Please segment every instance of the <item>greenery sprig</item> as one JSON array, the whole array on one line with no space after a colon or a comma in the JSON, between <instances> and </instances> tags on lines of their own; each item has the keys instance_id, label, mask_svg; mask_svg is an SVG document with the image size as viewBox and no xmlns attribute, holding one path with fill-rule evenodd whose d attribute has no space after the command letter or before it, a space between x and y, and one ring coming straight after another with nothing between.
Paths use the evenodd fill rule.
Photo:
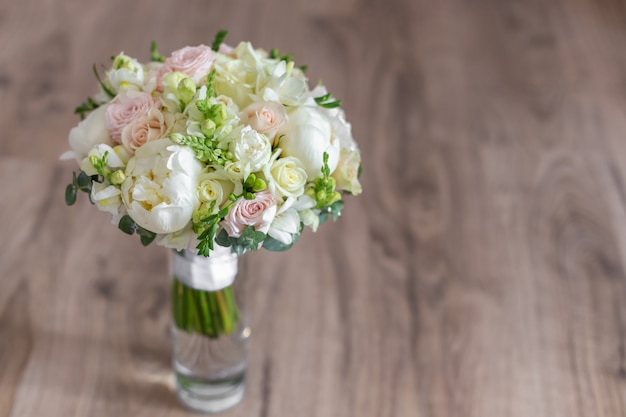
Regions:
<instances>
[{"instance_id":1,"label":"greenery sprig","mask_svg":"<svg viewBox=\"0 0 626 417\"><path fill-rule=\"evenodd\" d=\"M171 141L177 144L189 147L194 152L196 159L209 164L223 165L227 162L232 161L233 156L230 152L217 147L217 142L211 138L204 136L185 135L180 133L173 133L168 136Z\"/></svg>"},{"instance_id":2,"label":"greenery sprig","mask_svg":"<svg viewBox=\"0 0 626 417\"><path fill-rule=\"evenodd\" d=\"M123 232L129 235L136 233L140 236L140 239L143 246L147 246L154 241L156 237L156 233L143 228L136 223L129 215L124 215L120 220L118 224L118 228Z\"/></svg>"},{"instance_id":3,"label":"greenery sprig","mask_svg":"<svg viewBox=\"0 0 626 417\"><path fill-rule=\"evenodd\" d=\"M153 62L163 62L165 61L165 57L158 52L157 42L153 41L152 40L150 48L151 60Z\"/></svg>"},{"instance_id":4,"label":"greenery sprig","mask_svg":"<svg viewBox=\"0 0 626 417\"><path fill-rule=\"evenodd\" d=\"M95 64L93 66L93 71L96 78L100 86L105 93L112 99L116 96L116 93L111 90L102 80Z\"/></svg>"},{"instance_id":5,"label":"greenery sprig","mask_svg":"<svg viewBox=\"0 0 626 417\"><path fill-rule=\"evenodd\" d=\"M329 93L322 96L314 98L315 102L320 106L324 108L330 109L340 107L343 101L339 100L334 100L334 98L331 93Z\"/></svg>"},{"instance_id":6,"label":"greenery sprig","mask_svg":"<svg viewBox=\"0 0 626 417\"><path fill-rule=\"evenodd\" d=\"M216 52L218 51L220 46L223 42L229 31L225 30L221 30L219 31L218 31L214 40L212 44L211 49Z\"/></svg>"},{"instance_id":7,"label":"greenery sprig","mask_svg":"<svg viewBox=\"0 0 626 417\"><path fill-rule=\"evenodd\" d=\"M281 55L278 49L274 48L270 51L269 56L270 59L275 59L280 61L284 61L287 63L293 62L293 54L290 53L288 54ZM307 65L303 65L298 68L304 73L308 70L308 66Z\"/></svg>"},{"instance_id":8,"label":"greenery sprig","mask_svg":"<svg viewBox=\"0 0 626 417\"><path fill-rule=\"evenodd\" d=\"M77 199L77 191L79 190L89 194L91 199L91 195L92 183L98 179L98 175L90 176L81 170L77 177L76 172L73 172L72 178L72 182L67 185L65 193L65 199L66 205L71 206L75 204Z\"/></svg>"},{"instance_id":9,"label":"greenery sprig","mask_svg":"<svg viewBox=\"0 0 626 417\"><path fill-rule=\"evenodd\" d=\"M239 198L244 198L248 200L255 200L255 193L264 190L267 186L265 181L254 174L250 174L244 182L242 194L236 195L232 192L229 197L230 203L216 213L201 219L193 224L196 232L203 230L198 237L200 242L197 247L199 254L206 256L210 256L210 251L214 249L214 244L218 230L220 221L222 221ZM238 245L243 247L242 251L251 250L245 239L241 242L234 238L229 238L236 240L230 241L229 245L234 247ZM208 212L212 213L215 209L215 202L212 202ZM266 237L262 237L257 243L255 250L258 244ZM218 244L224 246L218 240ZM223 237L221 241L225 241Z\"/></svg>"},{"instance_id":10,"label":"greenery sprig","mask_svg":"<svg viewBox=\"0 0 626 417\"><path fill-rule=\"evenodd\" d=\"M85 114L90 112L94 110L99 107L100 107L100 104L98 103L90 97L88 97L81 105L75 108L74 113L75 114L79 114L81 120L85 120Z\"/></svg>"}]
</instances>

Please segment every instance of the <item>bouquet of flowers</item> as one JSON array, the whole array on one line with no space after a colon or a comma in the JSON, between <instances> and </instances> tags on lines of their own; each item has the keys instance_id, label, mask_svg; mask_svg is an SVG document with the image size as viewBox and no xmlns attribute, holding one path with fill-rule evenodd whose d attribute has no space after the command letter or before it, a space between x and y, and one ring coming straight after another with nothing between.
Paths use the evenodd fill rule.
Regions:
<instances>
[{"instance_id":1,"label":"bouquet of flowers","mask_svg":"<svg viewBox=\"0 0 626 417\"><path fill-rule=\"evenodd\" d=\"M285 250L295 244L305 225L314 231L329 217L337 218L343 206L342 193L360 194L360 154L340 104L320 83L312 91L307 84L306 67L295 65L292 56L256 49L246 41L233 48L223 43L226 32L220 31L211 46L185 47L164 58L152 43L150 63L142 63L123 53L113 57L110 67L94 71L100 91L76 108L82 120L69 134L70 149L61 158L77 160L80 168L66 189L66 204L73 205L79 190L88 193L90 201L101 210L111 214L112 222L127 234L138 234L144 246L152 243L174 249L192 251L208 257L220 246L229 248L238 255L261 247L271 250ZM221 324L210 331L186 322L184 300L191 299L185 291L195 291L184 286L177 289L182 299L174 307L182 310L179 327L211 335L227 332L236 320L236 309L228 307L228 290L205 302L227 305L222 312Z\"/></svg>"}]
</instances>

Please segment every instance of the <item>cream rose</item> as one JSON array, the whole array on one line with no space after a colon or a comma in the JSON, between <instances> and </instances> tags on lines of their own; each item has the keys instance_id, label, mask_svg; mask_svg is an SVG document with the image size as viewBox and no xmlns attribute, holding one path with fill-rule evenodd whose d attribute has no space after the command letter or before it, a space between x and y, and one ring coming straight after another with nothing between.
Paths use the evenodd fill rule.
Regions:
<instances>
[{"instance_id":1,"label":"cream rose","mask_svg":"<svg viewBox=\"0 0 626 417\"><path fill-rule=\"evenodd\" d=\"M200 174L198 181L197 195L201 203L210 203L215 201L216 207L221 208L222 204L228 201L228 197L235 189L235 184L231 181L226 173L222 171L213 171Z\"/></svg>"},{"instance_id":2,"label":"cream rose","mask_svg":"<svg viewBox=\"0 0 626 417\"><path fill-rule=\"evenodd\" d=\"M132 123L125 126L122 131L121 137L121 141L123 145L129 152L133 153L140 147L149 141L153 141L162 138L166 132L167 129L165 125L163 113L155 108L151 108L144 117Z\"/></svg>"},{"instance_id":3,"label":"cream rose","mask_svg":"<svg viewBox=\"0 0 626 417\"><path fill-rule=\"evenodd\" d=\"M256 199L250 200L240 198L231 209L221 224L230 237L239 237L247 226L253 226L256 231L262 231L266 234L277 212L276 199L269 193L265 191L254 194Z\"/></svg>"},{"instance_id":4,"label":"cream rose","mask_svg":"<svg viewBox=\"0 0 626 417\"><path fill-rule=\"evenodd\" d=\"M69 138L69 143L71 150L62 155L60 159L68 159L73 157L80 162L97 144L114 145L109 131L106 125L106 114L108 109L108 105L104 105L99 107L93 111L82 121L70 131Z\"/></svg>"},{"instance_id":5,"label":"cream rose","mask_svg":"<svg viewBox=\"0 0 626 417\"><path fill-rule=\"evenodd\" d=\"M332 176L336 181L336 185L338 189L347 191L354 195L358 195L362 193L362 188L358 178L358 173L361 162L360 153L357 151L342 149L338 165Z\"/></svg>"},{"instance_id":6,"label":"cream rose","mask_svg":"<svg viewBox=\"0 0 626 417\"><path fill-rule=\"evenodd\" d=\"M285 157L277 159L264 167L263 172L270 192L278 198L287 197L298 197L302 195L307 181L307 174L303 165L296 157Z\"/></svg>"},{"instance_id":7,"label":"cream rose","mask_svg":"<svg viewBox=\"0 0 626 417\"><path fill-rule=\"evenodd\" d=\"M215 52L209 47L204 45L193 47L186 47L173 52L171 56L165 60L163 67L160 70L160 78L167 73L172 72L180 72L186 75L193 80L196 85L200 84L203 80L210 72L215 58Z\"/></svg>"},{"instance_id":8,"label":"cream rose","mask_svg":"<svg viewBox=\"0 0 626 417\"><path fill-rule=\"evenodd\" d=\"M196 190L199 176L202 170L202 164L196 159L192 150L186 147L173 144L169 139L165 138L147 143L136 151L135 156L129 160L126 170L126 178L121 187L123 201L131 218L139 225L146 229L159 234L176 232L184 228L190 222L193 213L199 206Z\"/></svg>"},{"instance_id":9,"label":"cream rose","mask_svg":"<svg viewBox=\"0 0 626 417\"><path fill-rule=\"evenodd\" d=\"M110 132L112 138L114 142L121 143L122 132L126 126L133 124L141 120L149 113L151 109L158 109L160 106L158 101L154 99L151 95L143 92L127 91L118 95L110 104L106 112L106 125Z\"/></svg>"},{"instance_id":10,"label":"cream rose","mask_svg":"<svg viewBox=\"0 0 626 417\"><path fill-rule=\"evenodd\" d=\"M273 139L278 129L283 126L286 121L287 117L284 106L277 102L261 102L252 103L242 111L243 114L242 121L258 132L266 135L271 140Z\"/></svg>"},{"instance_id":11,"label":"cream rose","mask_svg":"<svg viewBox=\"0 0 626 417\"><path fill-rule=\"evenodd\" d=\"M321 169L323 165L323 155L326 151L329 156L328 165L331 172L335 170L338 162L340 151L339 141L333 136L331 127L326 117L315 107L304 106L298 108L289 114L289 119L285 126L277 133L279 147L283 149L282 156L293 156L300 160L304 166L309 180L322 176Z\"/></svg>"}]
</instances>

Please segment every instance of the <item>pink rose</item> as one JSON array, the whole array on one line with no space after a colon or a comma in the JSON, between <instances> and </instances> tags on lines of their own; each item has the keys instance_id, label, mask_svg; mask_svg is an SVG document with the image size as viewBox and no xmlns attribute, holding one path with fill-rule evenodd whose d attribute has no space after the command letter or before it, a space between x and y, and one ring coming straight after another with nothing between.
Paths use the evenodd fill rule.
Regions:
<instances>
[{"instance_id":1,"label":"pink rose","mask_svg":"<svg viewBox=\"0 0 626 417\"><path fill-rule=\"evenodd\" d=\"M283 126L286 121L287 115L282 104L275 102L254 102L245 108L243 111L244 118L247 118L247 123L255 130L266 135L271 140L273 139L278 129Z\"/></svg>"},{"instance_id":2,"label":"pink rose","mask_svg":"<svg viewBox=\"0 0 626 417\"><path fill-rule=\"evenodd\" d=\"M185 47L172 53L171 57L167 58L160 70L159 75L158 83L160 90L162 87L161 78L166 74L170 72L180 72L184 74L194 81L198 85L202 80L211 70L215 56L215 52L209 47L205 45L201 45L196 47Z\"/></svg>"},{"instance_id":3,"label":"pink rose","mask_svg":"<svg viewBox=\"0 0 626 417\"><path fill-rule=\"evenodd\" d=\"M125 127L138 121L145 117L151 109L158 109L161 103L150 95L144 92L128 91L119 95L112 101L107 109L105 117L106 126L110 132L114 142L121 143L122 132Z\"/></svg>"},{"instance_id":4,"label":"pink rose","mask_svg":"<svg viewBox=\"0 0 626 417\"><path fill-rule=\"evenodd\" d=\"M241 198L236 202L222 222L222 225L230 237L240 237L244 229L248 226L253 226L256 231L261 231L265 233L269 230L270 225L276 214L277 208L275 199L268 191L263 191L255 194L255 200L248 200Z\"/></svg>"},{"instance_id":5,"label":"pink rose","mask_svg":"<svg viewBox=\"0 0 626 417\"><path fill-rule=\"evenodd\" d=\"M131 124L126 125L122 131L121 137L121 141L123 145L129 152L134 153L136 149L148 142L162 138L166 131L166 127L164 121L164 115L158 110L154 108L149 110L147 115Z\"/></svg>"}]
</instances>

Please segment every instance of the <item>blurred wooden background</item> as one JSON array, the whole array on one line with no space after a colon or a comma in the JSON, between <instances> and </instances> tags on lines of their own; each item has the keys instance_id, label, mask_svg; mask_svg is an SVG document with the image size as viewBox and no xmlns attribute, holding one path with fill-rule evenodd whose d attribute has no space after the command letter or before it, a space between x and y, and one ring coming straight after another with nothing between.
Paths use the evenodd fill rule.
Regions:
<instances>
[{"instance_id":1,"label":"blurred wooden background","mask_svg":"<svg viewBox=\"0 0 626 417\"><path fill-rule=\"evenodd\" d=\"M364 196L348 199L342 220L305 237L287 254L254 253L252 261L259 274L253 281L252 318L253 333L248 396L229 416L407 417L626 416L626 4L616 0L436 0L383 0L156 1L0 0L0 340L0 417L87 416L184 416L171 387L166 249L141 247L137 240L125 236L83 198L76 207L66 208L62 194L75 166L57 161L67 146L67 133L78 120L71 111L96 89L90 67L121 51L147 61L150 41L157 41L164 55L183 46L211 42L217 29L229 28L229 43L252 40L256 46L294 53L297 64L308 64L312 84L321 78L343 103L364 157Z\"/></svg>"}]
</instances>

